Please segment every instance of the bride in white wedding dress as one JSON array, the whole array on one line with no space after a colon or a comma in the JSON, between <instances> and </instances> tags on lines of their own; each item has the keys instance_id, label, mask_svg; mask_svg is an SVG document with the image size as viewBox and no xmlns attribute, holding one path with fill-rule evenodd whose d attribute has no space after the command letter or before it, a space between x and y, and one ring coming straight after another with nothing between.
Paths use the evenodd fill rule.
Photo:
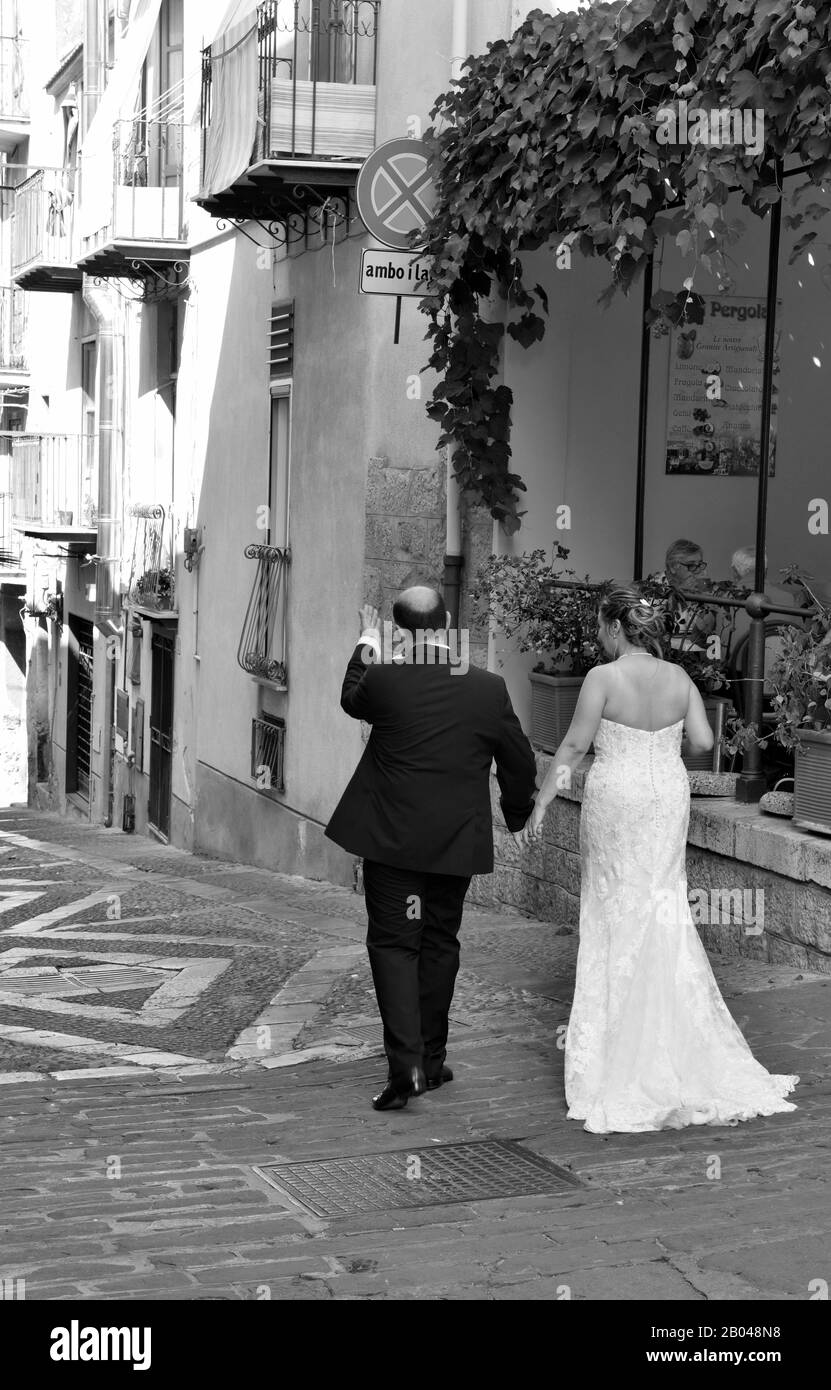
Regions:
<instances>
[{"instance_id":1,"label":"bride in white wedding dress","mask_svg":"<svg viewBox=\"0 0 831 1390\"><path fill-rule=\"evenodd\" d=\"M582 875L577 976L565 1047L565 1087L569 1118L583 1120L585 1129L596 1133L650 1131L696 1124L727 1124L798 1108L785 1099L800 1079L793 1075L772 1075L756 1060L722 999L688 904L685 856L690 805L688 774L679 753L685 727L691 751L709 751L714 741L700 694L682 667L659 658L662 619L633 586L615 588L599 605L598 637L611 662L588 672L570 727L540 788L532 817L519 836L527 845L539 840L547 807L594 741L595 757L585 783L580 830Z\"/></svg>"}]
</instances>

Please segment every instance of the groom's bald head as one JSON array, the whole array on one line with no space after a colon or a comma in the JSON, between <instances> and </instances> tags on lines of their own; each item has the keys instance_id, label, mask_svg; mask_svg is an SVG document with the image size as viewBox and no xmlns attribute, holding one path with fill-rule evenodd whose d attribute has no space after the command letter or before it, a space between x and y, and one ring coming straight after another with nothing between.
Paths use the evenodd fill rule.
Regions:
<instances>
[{"instance_id":1,"label":"groom's bald head","mask_svg":"<svg viewBox=\"0 0 831 1390\"><path fill-rule=\"evenodd\" d=\"M447 616L444 601L438 591L427 586L418 585L408 588L401 593L393 605L393 619L400 628L411 633L418 631L441 631L447 627Z\"/></svg>"}]
</instances>

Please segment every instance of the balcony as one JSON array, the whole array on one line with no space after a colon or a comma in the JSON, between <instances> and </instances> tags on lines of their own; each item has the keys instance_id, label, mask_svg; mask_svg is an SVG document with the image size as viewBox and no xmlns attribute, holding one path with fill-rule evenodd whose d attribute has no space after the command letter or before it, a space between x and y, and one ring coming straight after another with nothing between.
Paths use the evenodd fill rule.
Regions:
<instances>
[{"instance_id":1,"label":"balcony","mask_svg":"<svg viewBox=\"0 0 831 1390\"><path fill-rule=\"evenodd\" d=\"M29 132L29 112L25 85L24 40L18 36L0 35L0 152L10 155Z\"/></svg>"},{"instance_id":2,"label":"balcony","mask_svg":"<svg viewBox=\"0 0 831 1390\"><path fill-rule=\"evenodd\" d=\"M0 390L6 393L13 392L15 387L28 388L29 374L25 343L28 314L28 303L26 293L14 286L0 286Z\"/></svg>"},{"instance_id":3,"label":"balcony","mask_svg":"<svg viewBox=\"0 0 831 1390\"><path fill-rule=\"evenodd\" d=\"M174 265L189 258L185 235L183 164L184 124L179 122L125 120L116 123L113 142L114 158L111 223L93 236L83 238L79 250L79 267L90 274L107 277L143 278L156 266Z\"/></svg>"},{"instance_id":4,"label":"balcony","mask_svg":"<svg viewBox=\"0 0 831 1390\"><path fill-rule=\"evenodd\" d=\"M10 459L13 526L26 535L94 546L97 537L98 435L4 433L0 438L9 442L7 448Z\"/></svg>"},{"instance_id":5,"label":"balcony","mask_svg":"<svg viewBox=\"0 0 831 1390\"><path fill-rule=\"evenodd\" d=\"M269 0L258 7L256 34L250 40L257 45L257 105L249 105L254 133L250 157L236 173L217 140L240 134L240 98L225 74L222 48L219 43L203 52L202 115L202 191L196 201L216 217L275 221L319 207L330 198L348 202L359 168L375 146L377 36L380 0Z\"/></svg>"},{"instance_id":6,"label":"balcony","mask_svg":"<svg viewBox=\"0 0 831 1390\"><path fill-rule=\"evenodd\" d=\"M15 209L12 248L12 279L20 289L72 292L81 289L83 276L76 263L74 240L74 197L63 171L40 169L15 188Z\"/></svg>"}]
</instances>

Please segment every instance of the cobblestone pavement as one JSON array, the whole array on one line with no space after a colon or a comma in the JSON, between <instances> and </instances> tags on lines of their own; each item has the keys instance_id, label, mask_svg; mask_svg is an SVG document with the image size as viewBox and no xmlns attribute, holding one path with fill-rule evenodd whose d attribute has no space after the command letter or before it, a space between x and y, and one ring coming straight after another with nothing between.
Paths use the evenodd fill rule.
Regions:
<instances>
[{"instance_id":1,"label":"cobblestone pavement","mask_svg":"<svg viewBox=\"0 0 831 1390\"><path fill-rule=\"evenodd\" d=\"M348 890L193 856L144 840L16 807L0 812L0 1222L4 1230L0 1280L24 1282L28 1299L342 1299L809 1300L831 1282L828 1152L831 1145L831 978L747 961L715 963L724 996L759 1059L773 1071L800 1073L796 1112L736 1126L639 1135L592 1136L564 1116L561 1043L569 1010L577 942L571 930L507 913L468 911L450 1044L454 1082L394 1113L376 1114L368 1102L386 1074L363 940L363 900ZM559 1191L484 1198L482 1187L419 1186L419 1163L452 1154L447 1145L506 1139L558 1166L571 1181ZM323 1163L293 1171L293 1180L329 1182L345 1209L335 1216L286 1192L286 1175L269 1167ZM391 1197L380 1188L383 1165L400 1179ZM465 1151L471 1183L478 1149ZM482 1157L483 1182L494 1176Z\"/></svg>"}]
</instances>

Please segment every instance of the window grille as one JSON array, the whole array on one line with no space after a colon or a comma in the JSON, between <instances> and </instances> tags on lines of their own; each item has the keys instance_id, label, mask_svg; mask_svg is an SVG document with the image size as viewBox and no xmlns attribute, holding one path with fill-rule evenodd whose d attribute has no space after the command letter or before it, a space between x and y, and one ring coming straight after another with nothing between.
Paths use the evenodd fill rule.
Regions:
<instances>
[{"instance_id":1,"label":"window grille","mask_svg":"<svg viewBox=\"0 0 831 1390\"><path fill-rule=\"evenodd\" d=\"M290 549L258 544L246 546L245 557L257 560L257 570L246 613L237 654L238 664L251 675L285 686L287 681L286 642L286 617L287 575L290 558Z\"/></svg>"},{"instance_id":2,"label":"window grille","mask_svg":"<svg viewBox=\"0 0 831 1390\"><path fill-rule=\"evenodd\" d=\"M251 774L259 790L266 794L284 791L285 720L264 714L252 720Z\"/></svg>"}]
</instances>

